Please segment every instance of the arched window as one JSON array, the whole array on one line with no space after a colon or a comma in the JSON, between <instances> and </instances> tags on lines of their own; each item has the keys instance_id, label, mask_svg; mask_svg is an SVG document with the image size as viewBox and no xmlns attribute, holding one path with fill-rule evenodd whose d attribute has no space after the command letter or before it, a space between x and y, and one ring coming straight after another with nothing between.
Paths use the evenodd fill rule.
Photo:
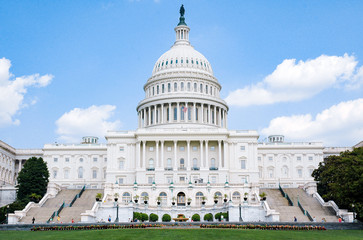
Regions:
<instances>
[{"instance_id":1,"label":"arched window","mask_svg":"<svg viewBox=\"0 0 363 240\"><path fill-rule=\"evenodd\" d=\"M130 193L126 192L124 194L123 192L122 198L122 202L126 204L127 204L131 201L131 197Z\"/></svg>"},{"instance_id":2,"label":"arched window","mask_svg":"<svg viewBox=\"0 0 363 240\"><path fill-rule=\"evenodd\" d=\"M171 85L172 84L168 83L168 92L171 92Z\"/></svg>"},{"instance_id":3,"label":"arched window","mask_svg":"<svg viewBox=\"0 0 363 240\"><path fill-rule=\"evenodd\" d=\"M141 195L141 200L144 201L146 200L146 202L149 198L149 196L147 192L142 192Z\"/></svg>"},{"instance_id":4,"label":"arched window","mask_svg":"<svg viewBox=\"0 0 363 240\"><path fill-rule=\"evenodd\" d=\"M240 198L240 193L238 192L234 192L232 195L232 201L235 203L240 203L241 197Z\"/></svg>"},{"instance_id":5,"label":"arched window","mask_svg":"<svg viewBox=\"0 0 363 240\"><path fill-rule=\"evenodd\" d=\"M167 203L167 194L165 192L161 192L159 195L159 196L161 199L161 203L162 205L166 205Z\"/></svg>"},{"instance_id":6,"label":"arched window","mask_svg":"<svg viewBox=\"0 0 363 240\"><path fill-rule=\"evenodd\" d=\"M181 107L180 108L180 120L184 120L184 111L185 107L183 106Z\"/></svg>"},{"instance_id":7,"label":"arched window","mask_svg":"<svg viewBox=\"0 0 363 240\"><path fill-rule=\"evenodd\" d=\"M202 192L197 192L196 195L196 203L197 207L199 205L201 205L203 199L203 195L204 196Z\"/></svg>"},{"instance_id":8,"label":"arched window","mask_svg":"<svg viewBox=\"0 0 363 240\"><path fill-rule=\"evenodd\" d=\"M267 169L268 173L268 178L274 178L274 167L270 167Z\"/></svg>"},{"instance_id":9,"label":"arched window","mask_svg":"<svg viewBox=\"0 0 363 240\"><path fill-rule=\"evenodd\" d=\"M181 82L181 91L184 91L184 82Z\"/></svg>"},{"instance_id":10,"label":"arched window","mask_svg":"<svg viewBox=\"0 0 363 240\"><path fill-rule=\"evenodd\" d=\"M197 83L194 83L194 92L197 92Z\"/></svg>"},{"instance_id":11,"label":"arched window","mask_svg":"<svg viewBox=\"0 0 363 240\"><path fill-rule=\"evenodd\" d=\"M221 192L217 192L213 195L218 198L215 199L218 200L218 204L220 205L223 204L223 201Z\"/></svg>"},{"instance_id":12,"label":"arched window","mask_svg":"<svg viewBox=\"0 0 363 240\"><path fill-rule=\"evenodd\" d=\"M83 167L79 167L78 170L78 178L83 178Z\"/></svg>"}]
</instances>

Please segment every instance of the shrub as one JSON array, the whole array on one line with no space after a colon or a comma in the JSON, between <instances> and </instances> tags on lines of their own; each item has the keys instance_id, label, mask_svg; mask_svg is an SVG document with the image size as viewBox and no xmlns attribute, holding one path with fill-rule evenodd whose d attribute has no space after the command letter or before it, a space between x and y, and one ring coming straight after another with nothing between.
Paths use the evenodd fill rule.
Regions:
<instances>
[{"instance_id":1,"label":"shrub","mask_svg":"<svg viewBox=\"0 0 363 240\"><path fill-rule=\"evenodd\" d=\"M204 215L204 220L207 221L213 221L213 215L210 213Z\"/></svg>"},{"instance_id":2,"label":"shrub","mask_svg":"<svg viewBox=\"0 0 363 240\"><path fill-rule=\"evenodd\" d=\"M192 220L195 222L199 222L200 220L200 215L199 214L195 214L192 216Z\"/></svg>"},{"instance_id":3,"label":"shrub","mask_svg":"<svg viewBox=\"0 0 363 240\"><path fill-rule=\"evenodd\" d=\"M157 215L153 213L151 213L149 217L151 223L152 222L157 222L158 220L158 215Z\"/></svg>"},{"instance_id":4,"label":"shrub","mask_svg":"<svg viewBox=\"0 0 363 240\"><path fill-rule=\"evenodd\" d=\"M170 222L171 220L171 216L168 214L164 214L162 217L162 221L165 222Z\"/></svg>"},{"instance_id":5,"label":"shrub","mask_svg":"<svg viewBox=\"0 0 363 240\"><path fill-rule=\"evenodd\" d=\"M216 219L219 221L221 221L221 219L222 213L220 212L221 213L216 213L214 217Z\"/></svg>"},{"instance_id":6,"label":"shrub","mask_svg":"<svg viewBox=\"0 0 363 240\"><path fill-rule=\"evenodd\" d=\"M223 217L225 221L228 221L229 217L228 212L224 212L226 213L222 213Z\"/></svg>"},{"instance_id":7,"label":"shrub","mask_svg":"<svg viewBox=\"0 0 363 240\"><path fill-rule=\"evenodd\" d=\"M144 213L141 213L141 221L143 222L148 220L149 218L148 214Z\"/></svg>"},{"instance_id":8,"label":"shrub","mask_svg":"<svg viewBox=\"0 0 363 240\"><path fill-rule=\"evenodd\" d=\"M136 219L141 220L141 214L138 212L133 212L133 219L135 220Z\"/></svg>"}]
</instances>

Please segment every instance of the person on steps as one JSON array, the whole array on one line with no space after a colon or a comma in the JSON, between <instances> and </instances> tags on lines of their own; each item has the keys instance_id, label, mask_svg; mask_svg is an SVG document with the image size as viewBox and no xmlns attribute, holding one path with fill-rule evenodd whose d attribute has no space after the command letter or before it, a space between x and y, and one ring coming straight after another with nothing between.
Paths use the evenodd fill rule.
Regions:
<instances>
[{"instance_id":1,"label":"person on steps","mask_svg":"<svg viewBox=\"0 0 363 240\"><path fill-rule=\"evenodd\" d=\"M34 216L32 219L32 224L34 224L35 220Z\"/></svg>"}]
</instances>

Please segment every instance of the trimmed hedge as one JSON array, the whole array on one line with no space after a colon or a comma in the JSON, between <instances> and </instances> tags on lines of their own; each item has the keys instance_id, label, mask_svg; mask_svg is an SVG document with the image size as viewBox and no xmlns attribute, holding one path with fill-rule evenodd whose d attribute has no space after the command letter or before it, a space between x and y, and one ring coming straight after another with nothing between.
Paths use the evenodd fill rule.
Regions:
<instances>
[{"instance_id":1,"label":"trimmed hedge","mask_svg":"<svg viewBox=\"0 0 363 240\"><path fill-rule=\"evenodd\" d=\"M162 221L165 222L170 222L171 220L171 216L168 214L164 214L162 217Z\"/></svg>"},{"instance_id":2,"label":"trimmed hedge","mask_svg":"<svg viewBox=\"0 0 363 240\"><path fill-rule=\"evenodd\" d=\"M157 222L158 220L158 215L157 215L153 213L151 213L149 217L149 221L152 222Z\"/></svg>"},{"instance_id":3,"label":"trimmed hedge","mask_svg":"<svg viewBox=\"0 0 363 240\"><path fill-rule=\"evenodd\" d=\"M199 214L195 214L192 216L192 220L195 222L199 222L200 220L200 215Z\"/></svg>"},{"instance_id":4,"label":"trimmed hedge","mask_svg":"<svg viewBox=\"0 0 363 240\"><path fill-rule=\"evenodd\" d=\"M204 215L204 220L207 221L213 221L213 215L210 213Z\"/></svg>"},{"instance_id":5,"label":"trimmed hedge","mask_svg":"<svg viewBox=\"0 0 363 240\"><path fill-rule=\"evenodd\" d=\"M141 221L143 222L149 220L149 218L148 214L144 213L141 213Z\"/></svg>"}]
</instances>

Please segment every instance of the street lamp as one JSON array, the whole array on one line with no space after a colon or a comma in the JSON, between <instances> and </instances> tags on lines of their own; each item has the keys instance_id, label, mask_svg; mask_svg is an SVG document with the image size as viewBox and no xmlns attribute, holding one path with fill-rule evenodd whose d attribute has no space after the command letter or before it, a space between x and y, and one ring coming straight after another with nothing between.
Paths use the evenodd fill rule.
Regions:
<instances>
[{"instance_id":1,"label":"street lamp","mask_svg":"<svg viewBox=\"0 0 363 240\"><path fill-rule=\"evenodd\" d=\"M7 213L6 222L8 225L9 221L8 223L9 219L8 221L9 209L9 205L7 205Z\"/></svg>"},{"instance_id":2,"label":"street lamp","mask_svg":"<svg viewBox=\"0 0 363 240\"><path fill-rule=\"evenodd\" d=\"M115 202L117 211L116 214L117 212L115 222L119 222L118 211L119 206L118 205L118 198L116 197L114 198Z\"/></svg>"}]
</instances>

